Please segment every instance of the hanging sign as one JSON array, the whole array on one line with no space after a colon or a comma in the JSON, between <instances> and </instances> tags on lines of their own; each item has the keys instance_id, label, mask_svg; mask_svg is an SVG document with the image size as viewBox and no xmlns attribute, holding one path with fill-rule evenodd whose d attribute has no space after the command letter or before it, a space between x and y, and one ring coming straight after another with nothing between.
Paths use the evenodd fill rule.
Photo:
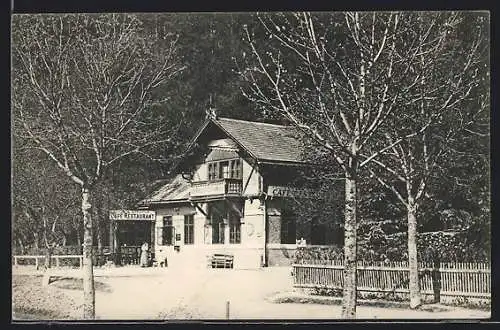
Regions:
<instances>
[{"instance_id":1,"label":"hanging sign","mask_svg":"<svg viewBox=\"0 0 500 330\"><path fill-rule=\"evenodd\" d=\"M272 197L295 198L319 199L323 199L325 198L324 194L320 193L317 191L312 189L292 187L286 186L268 186L267 195Z\"/></svg>"},{"instance_id":2,"label":"hanging sign","mask_svg":"<svg viewBox=\"0 0 500 330\"><path fill-rule=\"evenodd\" d=\"M118 220L139 221L155 221L156 218L155 211L137 210L110 210L109 215L110 220Z\"/></svg>"}]
</instances>

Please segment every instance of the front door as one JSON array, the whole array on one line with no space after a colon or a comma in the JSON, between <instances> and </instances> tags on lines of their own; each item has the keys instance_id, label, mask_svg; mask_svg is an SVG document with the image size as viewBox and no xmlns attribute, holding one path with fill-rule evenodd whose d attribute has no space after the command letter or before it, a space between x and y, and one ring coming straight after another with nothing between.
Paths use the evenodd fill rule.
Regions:
<instances>
[{"instance_id":1,"label":"front door","mask_svg":"<svg viewBox=\"0 0 500 330\"><path fill-rule=\"evenodd\" d=\"M225 240L224 233L224 220L222 216L214 214L213 216L212 214L212 244L224 244L224 238Z\"/></svg>"}]
</instances>

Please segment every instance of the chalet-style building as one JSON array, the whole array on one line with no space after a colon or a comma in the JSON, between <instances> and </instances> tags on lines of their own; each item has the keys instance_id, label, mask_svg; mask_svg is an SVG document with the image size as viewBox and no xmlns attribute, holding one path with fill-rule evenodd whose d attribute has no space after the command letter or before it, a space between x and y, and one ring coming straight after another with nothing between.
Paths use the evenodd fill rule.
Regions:
<instances>
[{"instance_id":1,"label":"chalet-style building","mask_svg":"<svg viewBox=\"0 0 500 330\"><path fill-rule=\"evenodd\" d=\"M158 261L166 257L170 265L180 262L186 262L206 265L207 258L215 254L228 254L234 257L234 268L256 268L266 266L290 264L294 252L297 248L298 240L302 239L301 244L324 244L331 240L325 228L316 229L316 235L310 231L297 233L297 217L285 205L284 201L289 198L313 198L316 191L293 187L292 179L297 170L308 165L303 160L303 148L297 136L295 127L223 118L208 117L192 140L188 149L197 151L189 157L185 157L179 165L175 177L138 204L140 209L155 211L154 230L151 230L151 243Z\"/></svg>"}]
</instances>

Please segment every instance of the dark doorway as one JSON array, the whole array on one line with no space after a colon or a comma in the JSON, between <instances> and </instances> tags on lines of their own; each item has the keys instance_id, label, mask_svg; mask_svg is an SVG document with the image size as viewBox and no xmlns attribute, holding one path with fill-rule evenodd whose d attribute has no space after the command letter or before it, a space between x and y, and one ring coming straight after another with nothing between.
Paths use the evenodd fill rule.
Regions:
<instances>
[{"instance_id":1,"label":"dark doorway","mask_svg":"<svg viewBox=\"0 0 500 330\"><path fill-rule=\"evenodd\" d=\"M313 218L311 222L311 231L310 244L315 245L323 245L327 244L326 235L327 235L328 227L324 224L320 222L317 218Z\"/></svg>"},{"instance_id":2,"label":"dark doorway","mask_svg":"<svg viewBox=\"0 0 500 330\"><path fill-rule=\"evenodd\" d=\"M149 246L149 250L154 256L154 238L152 234L152 229L154 229L154 222L148 221L138 221L129 220L125 221L117 221L117 233L116 231L117 244L115 252L115 263L122 265L133 264L138 264L141 251L141 245L145 242L147 242Z\"/></svg>"},{"instance_id":3,"label":"dark doorway","mask_svg":"<svg viewBox=\"0 0 500 330\"><path fill-rule=\"evenodd\" d=\"M120 221L118 224L118 239L121 246L141 246L146 241L150 246L152 243L151 230L153 223L149 221Z\"/></svg>"},{"instance_id":4,"label":"dark doorway","mask_svg":"<svg viewBox=\"0 0 500 330\"><path fill-rule=\"evenodd\" d=\"M215 202L210 204L209 205L209 212L210 220L212 227L212 244L224 244L225 240L224 233L225 221L225 217L227 217L227 211L224 202Z\"/></svg>"},{"instance_id":5,"label":"dark doorway","mask_svg":"<svg viewBox=\"0 0 500 330\"><path fill-rule=\"evenodd\" d=\"M281 213L281 226L280 230L281 234L281 244L295 244L297 237L296 230L297 232L296 223L297 221L294 213L287 210L283 209Z\"/></svg>"}]
</instances>

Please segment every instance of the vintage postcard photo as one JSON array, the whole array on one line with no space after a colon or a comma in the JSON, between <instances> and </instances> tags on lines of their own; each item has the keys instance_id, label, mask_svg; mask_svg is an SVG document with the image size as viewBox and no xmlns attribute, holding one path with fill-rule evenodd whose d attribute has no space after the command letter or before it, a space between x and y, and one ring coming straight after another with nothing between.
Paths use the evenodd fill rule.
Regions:
<instances>
[{"instance_id":1,"label":"vintage postcard photo","mask_svg":"<svg viewBox=\"0 0 500 330\"><path fill-rule=\"evenodd\" d=\"M12 236L12 322L39 320L314 320L489 319L491 315L490 185L490 16L488 11L432 11L290 12L13 14L11 18Z\"/></svg>"}]
</instances>

